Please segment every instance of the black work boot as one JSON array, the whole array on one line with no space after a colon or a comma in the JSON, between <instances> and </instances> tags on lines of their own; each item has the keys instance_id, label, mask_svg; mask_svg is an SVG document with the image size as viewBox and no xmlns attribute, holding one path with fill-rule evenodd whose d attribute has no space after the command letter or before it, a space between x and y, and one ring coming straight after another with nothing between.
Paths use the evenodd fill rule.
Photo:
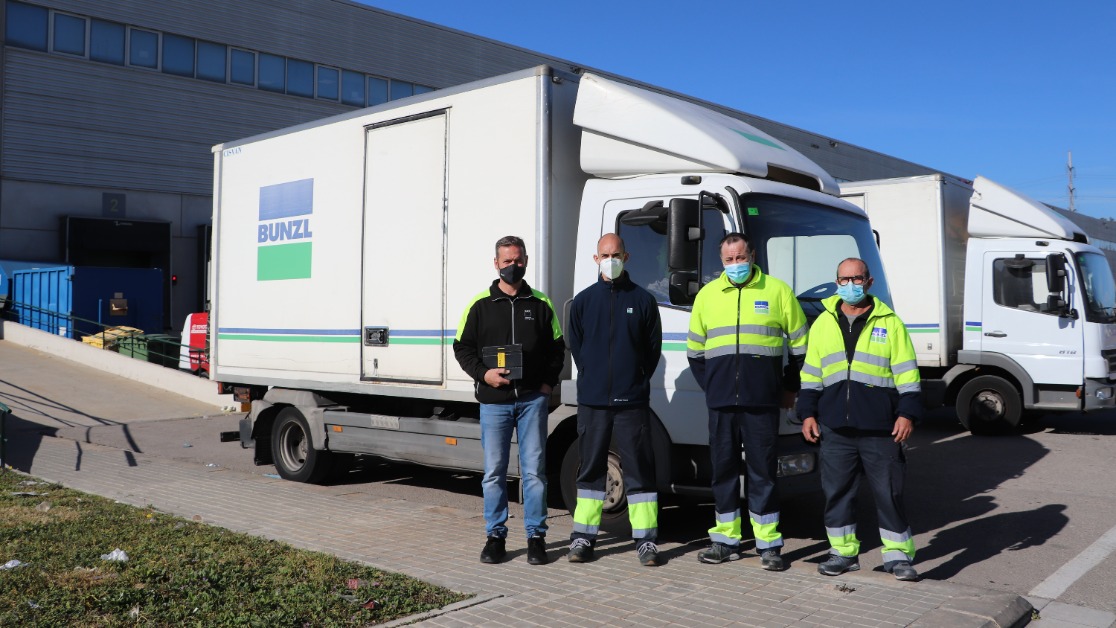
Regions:
<instances>
[{"instance_id":1,"label":"black work boot","mask_svg":"<svg viewBox=\"0 0 1116 628\"><path fill-rule=\"evenodd\" d=\"M488 537L480 556L480 562L488 564L497 564L503 561L506 555L506 542L504 538L494 537Z\"/></svg>"},{"instance_id":2,"label":"black work boot","mask_svg":"<svg viewBox=\"0 0 1116 628\"><path fill-rule=\"evenodd\" d=\"M528 564L533 565L546 565L549 561L546 551L545 537L536 536L527 539L527 556Z\"/></svg>"}]
</instances>

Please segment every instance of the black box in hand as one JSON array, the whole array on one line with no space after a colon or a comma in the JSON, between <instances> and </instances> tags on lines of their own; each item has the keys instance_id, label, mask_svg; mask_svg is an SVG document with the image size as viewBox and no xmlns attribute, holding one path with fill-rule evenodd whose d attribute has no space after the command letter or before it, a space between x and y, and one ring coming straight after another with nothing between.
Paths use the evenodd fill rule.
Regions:
<instances>
[{"instance_id":1,"label":"black box in hand","mask_svg":"<svg viewBox=\"0 0 1116 628\"><path fill-rule=\"evenodd\" d=\"M523 378L523 358L522 345L516 344L497 346L487 346L482 348L482 358L484 365L488 368L499 368L506 369L510 372L504 375L505 379L516 380Z\"/></svg>"}]
</instances>

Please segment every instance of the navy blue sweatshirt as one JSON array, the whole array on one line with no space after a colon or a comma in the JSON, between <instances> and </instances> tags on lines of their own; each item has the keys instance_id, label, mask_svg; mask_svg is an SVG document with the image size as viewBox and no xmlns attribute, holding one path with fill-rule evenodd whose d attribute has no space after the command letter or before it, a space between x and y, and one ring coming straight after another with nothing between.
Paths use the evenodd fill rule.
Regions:
<instances>
[{"instance_id":1,"label":"navy blue sweatshirt","mask_svg":"<svg viewBox=\"0 0 1116 628\"><path fill-rule=\"evenodd\" d=\"M578 404L602 407L618 407L647 405L650 395L650 379L661 357L662 331L657 301L649 292L632 282L626 271L611 283L598 276L598 281L580 292L574 297L567 328L567 336L573 357L578 368Z\"/></svg>"}]
</instances>

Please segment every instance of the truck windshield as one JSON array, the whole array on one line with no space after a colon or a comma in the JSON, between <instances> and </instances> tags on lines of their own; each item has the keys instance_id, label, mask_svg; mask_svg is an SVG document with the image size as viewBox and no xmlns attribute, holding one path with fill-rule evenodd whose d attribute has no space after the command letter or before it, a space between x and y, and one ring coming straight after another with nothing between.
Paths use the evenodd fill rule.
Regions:
<instances>
[{"instance_id":1,"label":"truck windshield","mask_svg":"<svg viewBox=\"0 0 1116 628\"><path fill-rule=\"evenodd\" d=\"M1080 252L1075 255L1081 276L1081 283L1085 299L1086 309L1086 320L1090 322L1105 323L1116 323L1116 287L1111 268L1106 257L1098 253Z\"/></svg>"},{"instance_id":2,"label":"truck windshield","mask_svg":"<svg viewBox=\"0 0 1116 628\"><path fill-rule=\"evenodd\" d=\"M875 239L867 218L850 212L801 200L762 194L751 194L740 197L740 208L746 232L756 252L756 260L767 273L788 283L798 297L806 314L811 320L822 312L821 300L836 293L835 277L839 263L850 256L864 259L875 280L870 292L891 306L891 298Z\"/></svg>"}]
</instances>

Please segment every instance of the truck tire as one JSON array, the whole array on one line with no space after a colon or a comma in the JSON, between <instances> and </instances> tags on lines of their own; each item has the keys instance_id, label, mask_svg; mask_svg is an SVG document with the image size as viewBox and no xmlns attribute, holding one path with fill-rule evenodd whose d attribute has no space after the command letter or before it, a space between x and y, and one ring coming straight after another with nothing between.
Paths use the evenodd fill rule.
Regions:
<instances>
[{"instance_id":1,"label":"truck tire","mask_svg":"<svg viewBox=\"0 0 1116 628\"><path fill-rule=\"evenodd\" d=\"M630 524L627 514L627 502L623 475L619 455L610 448L607 469L604 507L602 512L601 529L623 535L630 535ZM577 496L576 480L580 466L579 439L575 439L567 450L563 458L560 473L560 488L564 504L572 516L576 508Z\"/></svg>"},{"instance_id":2,"label":"truck tire","mask_svg":"<svg viewBox=\"0 0 1116 628\"><path fill-rule=\"evenodd\" d=\"M330 452L315 450L312 445L308 423L298 410L290 406L280 411L273 424L271 443L273 461L279 475L286 480L308 483L318 483L328 476L331 470L333 461Z\"/></svg>"},{"instance_id":3,"label":"truck tire","mask_svg":"<svg viewBox=\"0 0 1116 628\"><path fill-rule=\"evenodd\" d=\"M987 434L1012 430L1019 426L1022 416L1022 401L1019 391L1006 379L993 375L983 375L974 378L962 386L956 399L956 411L961 424L973 434Z\"/></svg>"}]
</instances>

